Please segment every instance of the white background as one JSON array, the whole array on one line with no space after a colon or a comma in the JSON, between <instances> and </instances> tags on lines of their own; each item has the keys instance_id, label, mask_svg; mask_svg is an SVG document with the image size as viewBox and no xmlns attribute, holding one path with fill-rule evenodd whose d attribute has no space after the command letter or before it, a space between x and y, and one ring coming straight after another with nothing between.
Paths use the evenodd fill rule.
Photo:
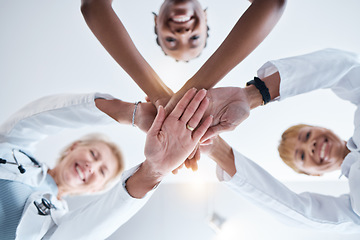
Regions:
<instances>
[{"instance_id":1,"label":"white background","mask_svg":"<svg viewBox=\"0 0 360 240\"><path fill-rule=\"evenodd\" d=\"M144 99L145 95L103 48L89 30L80 12L80 1L69 0L57 1L36 0L32 1L8 0L0 0L0 122L4 121L8 116L28 102L42 96L58 93L83 93L95 91L109 93L121 99L132 102ZM277 145L282 131L293 124L306 123L328 127L333 130L342 138L348 139L353 131L353 114L355 107L339 99L328 90L321 90L252 110L250 117L234 131L222 135L231 145L258 163L279 179L286 182L296 191L323 191L330 188L329 194L338 194L348 191L346 181L337 179L339 171L320 178L297 175L282 163L277 153ZM183 170L177 176L171 176L159 187L159 191L140 213L120 229L118 234L129 239L214 239L215 235L210 228L200 227L204 222L190 219L202 219L212 208L207 203L216 200L222 207L216 211L228 217L241 217L245 208L257 221L246 221L255 225L257 230L276 228L269 226L269 221L258 221L265 218L249 205L243 209L234 201L230 192L222 187L217 186L214 171L215 165L205 157L201 160L199 172L194 173ZM293 0L288 2L285 12L279 23L263 43L245 60L223 79L217 86L242 86L256 75L256 70L268 60L297 55L329 47L360 53L360 14L360 2L356 0L343 1L339 0L297 1ZM176 91L192 76L220 44L240 16L250 4L246 1L226 0L222 1L210 0L201 2L204 8L208 8L208 24L210 28L208 45L199 58L187 63L177 63L170 58L165 56L155 42L152 10L157 13L162 0L135 0L131 1L115 0L113 5L140 52L170 88ZM96 129L107 134L122 147L128 168L144 160L143 151L145 134L132 127L114 124ZM51 137L41 143L36 156L52 165L57 156L58 151L69 142L84 134L95 130L86 128L74 131L66 131L60 135ZM169 191L202 184L220 190L204 196L201 202L184 201L181 197L172 197L181 191ZM351 239L350 236L337 236L333 234L326 239ZM286 236L294 238L305 239L298 231ZM320 239L318 235L311 233L305 238L310 239ZM173 209L179 205L183 206L181 214ZM164 220L158 222L152 220L154 214ZM265 235L256 239L269 239L269 234ZM191 220L191 231L185 225ZM199 211L194 210L193 206L199 206ZM254 239L256 235L243 238ZM312 79L303 79L305 84ZM186 197L186 191L180 195ZM261 222L268 223L264 227ZM189 189L188 194L193 195Z\"/></svg>"}]
</instances>

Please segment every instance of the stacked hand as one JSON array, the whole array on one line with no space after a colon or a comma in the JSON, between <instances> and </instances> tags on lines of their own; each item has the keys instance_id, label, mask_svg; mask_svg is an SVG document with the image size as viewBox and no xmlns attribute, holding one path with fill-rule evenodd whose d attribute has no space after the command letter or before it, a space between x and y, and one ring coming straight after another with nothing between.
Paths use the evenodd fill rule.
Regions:
<instances>
[{"instance_id":1,"label":"stacked hand","mask_svg":"<svg viewBox=\"0 0 360 240\"><path fill-rule=\"evenodd\" d=\"M204 135L201 140L201 142L184 163L187 168L191 168L193 170L198 170L198 162L200 158L200 149L202 153L208 146L212 145L211 139L216 137L220 133L233 130L243 121L249 116L250 110L250 105L248 97L246 93L243 88L233 87L226 87L222 88L216 88L208 90L207 97L211 100L208 108L204 115L204 117L212 115L213 119L211 126ZM177 173L178 169L173 172ZM183 166L181 164L180 168Z\"/></svg>"},{"instance_id":2,"label":"stacked hand","mask_svg":"<svg viewBox=\"0 0 360 240\"><path fill-rule=\"evenodd\" d=\"M143 102L138 104L137 109L135 113L135 117L134 121L136 126L141 130L145 132L148 132L153 122L157 112L155 106L150 102Z\"/></svg>"},{"instance_id":3,"label":"stacked hand","mask_svg":"<svg viewBox=\"0 0 360 240\"><path fill-rule=\"evenodd\" d=\"M208 90L206 95L209 100L209 105L204 114L203 119L213 116L213 120L209 128L190 154L184 158L183 163L177 168L173 169L173 173L176 173L184 164L187 168L191 168L194 171L198 169L197 161L200 159L200 141L202 145L211 144L211 139L215 137L222 132L234 130L239 124L249 116L250 110L250 105L248 97L244 89L236 87L224 87L222 88L216 88ZM166 107L168 112L172 108L175 100L171 99Z\"/></svg>"},{"instance_id":4,"label":"stacked hand","mask_svg":"<svg viewBox=\"0 0 360 240\"><path fill-rule=\"evenodd\" d=\"M204 116L213 115L214 118L211 126L201 140L204 141L211 138L216 136L223 132L228 131L234 130L237 126L249 116L250 112L250 105L248 97L244 89L236 87L225 87L221 88L216 88L208 90L207 96L210 100L210 104Z\"/></svg>"},{"instance_id":5,"label":"stacked hand","mask_svg":"<svg viewBox=\"0 0 360 240\"><path fill-rule=\"evenodd\" d=\"M146 159L144 163L157 175L161 178L180 166L197 145L209 127L212 121L212 116L207 117L200 123L209 104L209 100L206 97L206 90L201 90L197 92L196 89L190 89L177 104L170 114L166 118L165 109L161 106L159 107L158 112L153 124L149 130L147 136L145 148L145 153Z\"/></svg>"}]
</instances>

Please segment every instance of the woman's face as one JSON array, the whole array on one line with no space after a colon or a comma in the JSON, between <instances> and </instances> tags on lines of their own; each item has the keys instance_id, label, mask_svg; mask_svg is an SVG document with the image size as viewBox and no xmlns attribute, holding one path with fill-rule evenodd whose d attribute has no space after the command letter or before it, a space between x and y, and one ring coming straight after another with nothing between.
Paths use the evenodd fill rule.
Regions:
<instances>
[{"instance_id":1,"label":"woman's face","mask_svg":"<svg viewBox=\"0 0 360 240\"><path fill-rule=\"evenodd\" d=\"M165 0L161 7L158 15L155 19L155 26L158 37L158 41L165 54L172 57L177 60L187 61L199 56L205 46L207 37L207 31L206 12L201 7L200 3L196 0Z\"/></svg>"},{"instance_id":2,"label":"woman's face","mask_svg":"<svg viewBox=\"0 0 360 240\"><path fill-rule=\"evenodd\" d=\"M73 144L64 159L54 168L56 171L56 175L55 180L59 188L65 189L71 193L81 194L94 192L102 190L106 183L114 177L119 166L117 161L110 148L104 142L95 142L88 145L82 145L78 143Z\"/></svg>"},{"instance_id":3,"label":"woman's face","mask_svg":"<svg viewBox=\"0 0 360 240\"><path fill-rule=\"evenodd\" d=\"M294 147L294 163L298 168L298 169L311 175L321 175L324 173L339 169L345 157L348 152L345 141L342 140L330 130L325 128L319 127L312 126L301 128L296 138L289 139Z\"/></svg>"}]
</instances>

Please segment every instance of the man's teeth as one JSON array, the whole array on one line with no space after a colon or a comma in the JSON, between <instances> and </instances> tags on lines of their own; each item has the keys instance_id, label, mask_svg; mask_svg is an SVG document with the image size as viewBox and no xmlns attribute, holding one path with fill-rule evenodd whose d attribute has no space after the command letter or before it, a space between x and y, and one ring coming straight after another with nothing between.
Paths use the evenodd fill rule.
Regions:
<instances>
[{"instance_id":1,"label":"man's teeth","mask_svg":"<svg viewBox=\"0 0 360 240\"><path fill-rule=\"evenodd\" d=\"M85 179L84 175L80 168L77 166L76 165L76 170L80 178L84 181Z\"/></svg>"},{"instance_id":2,"label":"man's teeth","mask_svg":"<svg viewBox=\"0 0 360 240\"><path fill-rule=\"evenodd\" d=\"M321 150L320 151L320 158L323 159L324 159L325 155L325 151L327 146L327 143L324 143L322 146Z\"/></svg>"},{"instance_id":3,"label":"man's teeth","mask_svg":"<svg viewBox=\"0 0 360 240\"><path fill-rule=\"evenodd\" d=\"M178 17L174 17L171 19L175 22L186 22L190 20L192 18L189 16L176 16Z\"/></svg>"}]
</instances>

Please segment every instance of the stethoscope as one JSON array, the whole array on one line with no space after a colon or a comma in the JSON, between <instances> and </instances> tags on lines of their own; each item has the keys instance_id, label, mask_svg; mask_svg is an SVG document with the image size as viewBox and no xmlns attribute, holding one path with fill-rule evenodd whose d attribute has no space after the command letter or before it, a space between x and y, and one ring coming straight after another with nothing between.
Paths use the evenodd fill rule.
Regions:
<instances>
[{"instance_id":1,"label":"stethoscope","mask_svg":"<svg viewBox=\"0 0 360 240\"><path fill-rule=\"evenodd\" d=\"M36 167L40 168L41 166L39 162L35 159L27 154L23 151L19 149L12 149L12 155L15 162L10 162L4 159L0 158L0 164L8 164L17 165L19 170L21 174L23 174L27 171L26 170L23 166L23 165L19 163L16 157L15 153L16 151L23 154L24 155L31 160L31 162L35 165L31 167ZM31 166L30 164L29 166Z\"/></svg>"},{"instance_id":2,"label":"stethoscope","mask_svg":"<svg viewBox=\"0 0 360 240\"><path fill-rule=\"evenodd\" d=\"M12 155L15 162L10 162L4 159L0 158L0 164L8 164L17 165L19 170L21 174L24 174L26 171L22 164L21 165L16 157L15 151L16 152L18 152L22 154L32 161L31 162L35 165L26 165L29 166L40 168L41 166L39 162L34 158L30 156L26 153L23 151L19 149L12 149ZM51 202L51 201L43 197L40 202L35 201L33 202L36 207L38 211L38 214L43 216L51 214L50 213L50 209L55 208L55 207Z\"/></svg>"}]
</instances>

